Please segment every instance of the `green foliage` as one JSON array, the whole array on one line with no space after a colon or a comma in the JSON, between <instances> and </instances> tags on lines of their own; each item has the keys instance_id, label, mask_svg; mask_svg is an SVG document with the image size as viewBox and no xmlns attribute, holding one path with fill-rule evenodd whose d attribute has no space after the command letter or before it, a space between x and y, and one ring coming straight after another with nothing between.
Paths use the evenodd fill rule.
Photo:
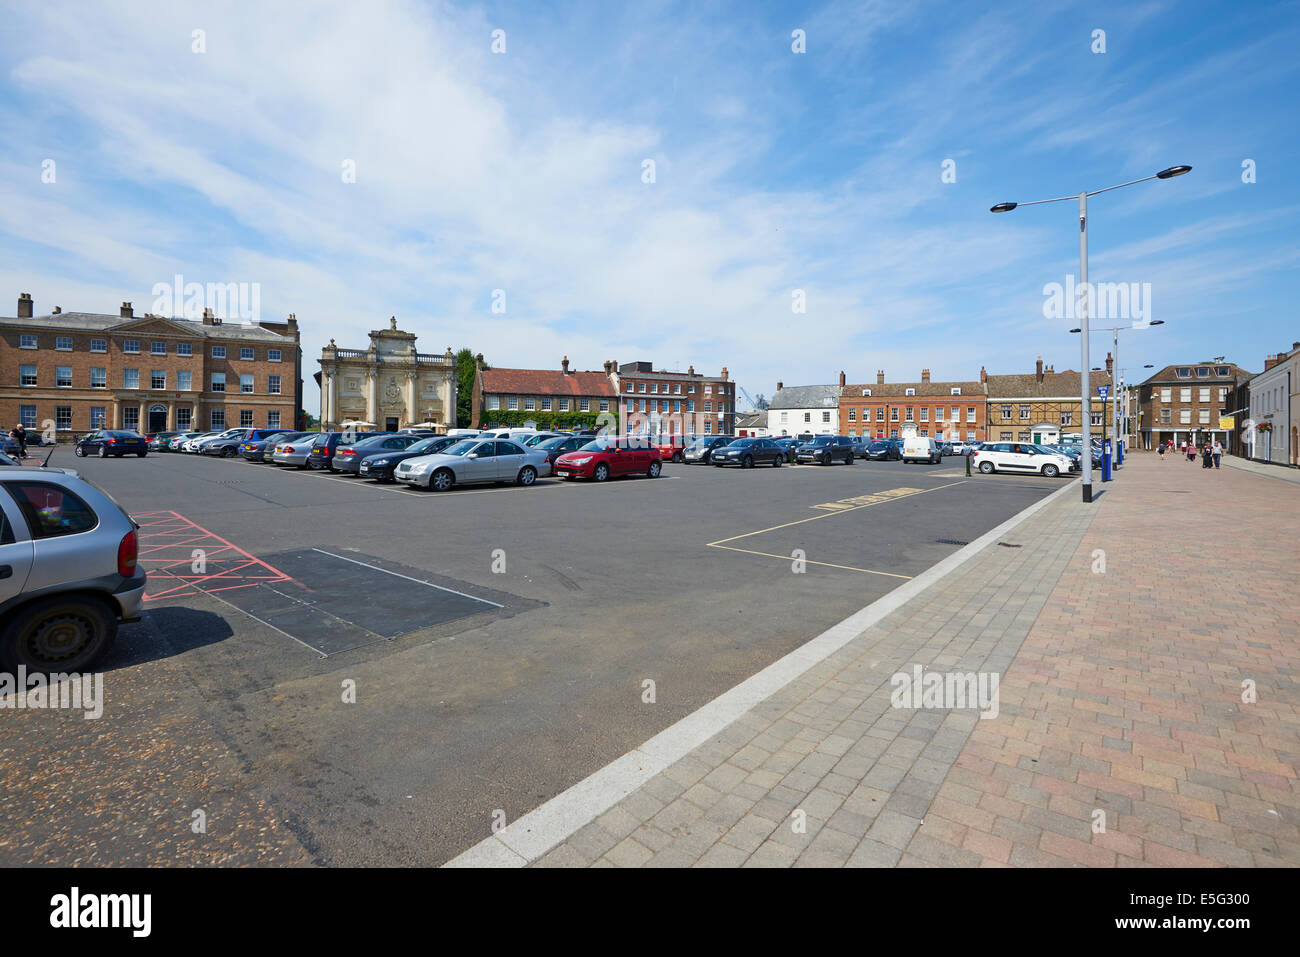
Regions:
<instances>
[{"instance_id":1,"label":"green foliage","mask_svg":"<svg viewBox=\"0 0 1300 957\"><path fill-rule=\"evenodd\" d=\"M610 433L618 434L616 412L554 412L511 410L484 410L481 414L481 428L522 428L527 421L535 422L538 430L572 430L608 426Z\"/></svg>"},{"instance_id":2,"label":"green foliage","mask_svg":"<svg viewBox=\"0 0 1300 957\"><path fill-rule=\"evenodd\" d=\"M475 356L467 346L458 351L456 355L457 391L456 428L469 428L472 420L472 402L476 376ZM490 368L486 361L483 368Z\"/></svg>"}]
</instances>

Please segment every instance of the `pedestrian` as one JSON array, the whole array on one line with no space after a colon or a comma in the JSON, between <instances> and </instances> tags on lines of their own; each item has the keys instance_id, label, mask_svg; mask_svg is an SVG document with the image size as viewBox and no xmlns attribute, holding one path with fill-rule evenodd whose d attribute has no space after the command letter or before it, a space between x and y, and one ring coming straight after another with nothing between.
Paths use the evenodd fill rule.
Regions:
<instances>
[{"instance_id":1,"label":"pedestrian","mask_svg":"<svg viewBox=\"0 0 1300 957\"><path fill-rule=\"evenodd\" d=\"M1161 441L1159 445L1159 456L1161 461L1163 462L1165 458L1166 444L1164 441Z\"/></svg>"},{"instance_id":2,"label":"pedestrian","mask_svg":"<svg viewBox=\"0 0 1300 957\"><path fill-rule=\"evenodd\" d=\"M10 434L17 442L19 447L19 454L21 458L25 458L27 454L26 450L27 434L21 422L14 427Z\"/></svg>"},{"instance_id":3,"label":"pedestrian","mask_svg":"<svg viewBox=\"0 0 1300 957\"><path fill-rule=\"evenodd\" d=\"M1189 440L1187 447L1187 459L1189 463L1194 463L1198 451L1195 442Z\"/></svg>"},{"instance_id":4,"label":"pedestrian","mask_svg":"<svg viewBox=\"0 0 1300 957\"><path fill-rule=\"evenodd\" d=\"M1214 468L1219 469L1223 452L1223 448L1219 440L1215 439L1213 446L1213 454Z\"/></svg>"},{"instance_id":5,"label":"pedestrian","mask_svg":"<svg viewBox=\"0 0 1300 957\"><path fill-rule=\"evenodd\" d=\"M1202 467L1205 469L1209 469L1213 467L1213 457L1212 446L1207 442L1202 450Z\"/></svg>"}]
</instances>

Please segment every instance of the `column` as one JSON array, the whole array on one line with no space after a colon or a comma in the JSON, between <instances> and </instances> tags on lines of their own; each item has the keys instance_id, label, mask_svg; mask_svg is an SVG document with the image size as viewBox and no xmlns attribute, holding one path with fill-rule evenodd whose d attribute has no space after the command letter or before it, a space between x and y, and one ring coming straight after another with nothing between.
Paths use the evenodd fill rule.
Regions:
<instances>
[{"instance_id":1,"label":"column","mask_svg":"<svg viewBox=\"0 0 1300 957\"><path fill-rule=\"evenodd\" d=\"M367 372L366 407L366 420L372 423L378 423L378 375L377 370L372 369Z\"/></svg>"},{"instance_id":2,"label":"column","mask_svg":"<svg viewBox=\"0 0 1300 957\"><path fill-rule=\"evenodd\" d=\"M177 431L176 420L176 404L174 400L168 401L167 423L166 430Z\"/></svg>"},{"instance_id":3,"label":"column","mask_svg":"<svg viewBox=\"0 0 1300 957\"><path fill-rule=\"evenodd\" d=\"M416 401L417 395L417 380L418 374L417 370L411 370L407 372L406 393L406 425L412 425L418 421L423 421L422 417L417 419Z\"/></svg>"},{"instance_id":4,"label":"column","mask_svg":"<svg viewBox=\"0 0 1300 957\"><path fill-rule=\"evenodd\" d=\"M323 429L328 428L331 421L330 406L330 393L332 386L332 376L329 372L322 370L320 409L320 418Z\"/></svg>"},{"instance_id":5,"label":"column","mask_svg":"<svg viewBox=\"0 0 1300 957\"><path fill-rule=\"evenodd\" d=\"M139 420L137 426L137 430L143 434L148 431L148 403L144 401L139 401Z\"/></svg>"}]
</instances>

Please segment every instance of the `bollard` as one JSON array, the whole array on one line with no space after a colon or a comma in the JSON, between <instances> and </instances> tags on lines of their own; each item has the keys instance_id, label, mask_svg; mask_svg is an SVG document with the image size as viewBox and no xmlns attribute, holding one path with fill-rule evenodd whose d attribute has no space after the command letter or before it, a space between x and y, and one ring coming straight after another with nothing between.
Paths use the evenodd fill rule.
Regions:
<instances>
[{"instance_id":1,"label":"bollard","mask_svg":"<svg viewBox=\"0 0 1300 957\"><path fill-rule=\"evenodd\" d=\"M1108 482L1111 480L1111 454L1107 446L1102 453L1102 482Z\"/></svg>"},{"instance_id":2,"label":"bollard","mask_svg":"<svg viewBox=\"0 0 1300 957\"><path fill-rule=\"evenodd\" d=\"M969 477L971 476L971 455L969 452L964 456L965 460L965 466L966 476Z\"/></svg>"}]
</instances>

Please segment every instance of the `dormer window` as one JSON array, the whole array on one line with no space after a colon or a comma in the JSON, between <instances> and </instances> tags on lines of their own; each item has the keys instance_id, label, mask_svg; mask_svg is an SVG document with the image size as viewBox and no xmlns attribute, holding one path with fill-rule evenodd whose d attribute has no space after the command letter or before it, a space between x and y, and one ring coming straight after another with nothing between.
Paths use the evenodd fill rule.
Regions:
<instances>
[{"instance_id":1,"label":"dormer window","mask_svg":"<svg viewBox=\"0 0 1300 957\"><path fill-rule=\"evenodd\" d=\"M955 396L963 394L960 387L952 387L950 393L950 394Z\"/></svg>"},{"instance_id":2,"label":"dormer window","mask_svg":"<svg viewBox=\"0 0 1300 957\"><path fill-rule=\"evenodd\" d=\"M905 388L905 396L914 396L916 393L914 388Z\"/></svg>"},{"instance_id":3,"label":"dormer window","mask_svg":"<svg viewBox=\"0 0 1300 957\"><path fill-rule=\"evenodd\" d=\"M864 396L871 396L872 392L869 388L863 388L860 393Z\"/></svg>"}]
</instances>

